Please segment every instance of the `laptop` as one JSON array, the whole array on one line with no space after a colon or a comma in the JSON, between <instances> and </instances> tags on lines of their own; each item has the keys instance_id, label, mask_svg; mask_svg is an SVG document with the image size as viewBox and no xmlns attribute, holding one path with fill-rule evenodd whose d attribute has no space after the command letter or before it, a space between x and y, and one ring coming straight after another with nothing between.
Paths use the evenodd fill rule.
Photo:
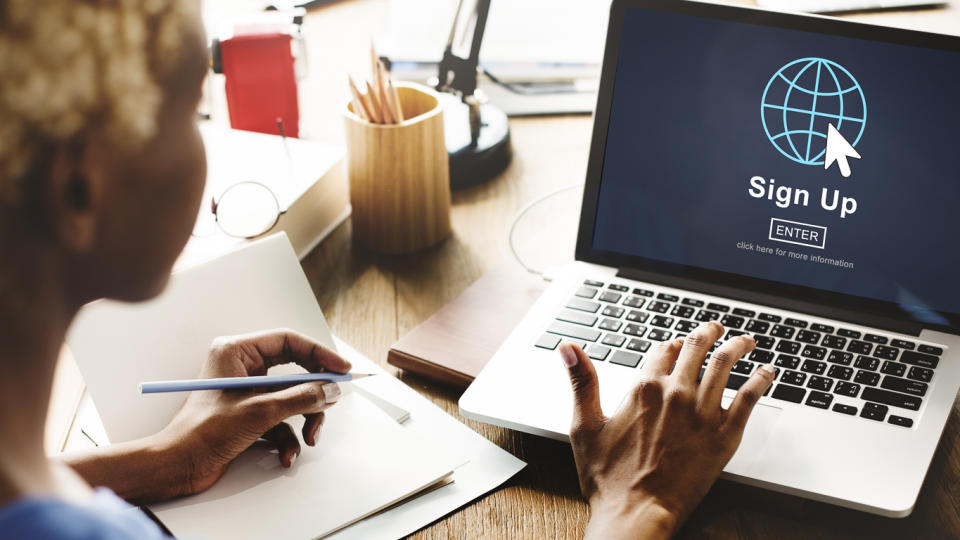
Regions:
<instances>
[{"instance_id":1,"label":"laptop","mask_svg":"<svg viewBox=\"0 0 960 540\"><path fill-rule=\"evenodd\" d=\"M763 363L776 367L776 380L753 412L740 447L722 473L727 479L881 515L900 518L911 512L960 385L960 252L956 240L960 234L960 170L956 130L960 123L960 38L866 25L824 18L686 1L614 0L611 10L574 262L552 274L548 288L462 396L459 409L467 418L567 441L573 402L568 377L556 349L564 341L581 344L597 366L603 410L611 415L635 382L638 370L656 342L683 336L705 321L721 321L728 336L751 333L759 346L734 366L724 397L724 407L749 375Z\"/></svg>"}]
</instances>

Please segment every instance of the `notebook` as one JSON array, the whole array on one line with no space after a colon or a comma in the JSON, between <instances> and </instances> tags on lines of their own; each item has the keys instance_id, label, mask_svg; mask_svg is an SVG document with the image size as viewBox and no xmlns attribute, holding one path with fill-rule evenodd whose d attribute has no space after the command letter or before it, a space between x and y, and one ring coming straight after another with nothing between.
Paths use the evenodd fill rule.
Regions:
<instances>
[{"instance_id":1,"label":"notebook","mask_svg":"<svg viewBox=\"0 0 960 540\"><path fill-rule=\"evenodd\" d=\"M140 396L136 385L142 381L196 377L213 337L287 326L337 349L289 241L283 233L253 243L220 258L174 275L166 291L156 299L139 305L100 301L83 308L67 338L109 437L113 443L141 437L160 430L182 405L184 394ZM183 537L232 538L305 538L325 536L444 480L464 461L463 453L447 449L445 440L427 440L404 428L360 392L350 392L348 382L339 404L328 410L318 447L305 447L293 468L282 469L273 450L257 444L238 458L213 488L201 494L152 507L156 514L176 534ZM296 417L288 420L298 430L303 419ZM298 370L288 366L270 373Z\"/></svg>"}]
</instances>

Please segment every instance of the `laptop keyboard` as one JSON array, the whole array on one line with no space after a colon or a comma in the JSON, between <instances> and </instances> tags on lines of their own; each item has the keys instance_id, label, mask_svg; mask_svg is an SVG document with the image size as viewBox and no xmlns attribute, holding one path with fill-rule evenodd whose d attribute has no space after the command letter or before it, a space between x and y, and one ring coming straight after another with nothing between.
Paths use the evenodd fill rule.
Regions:
<instances>
[{"instance_id":1,"label":"laptop keyboard","mask_svg":"<svg viewBox=\"0 0 960 540\"><path fill-rule=\"evenodd\" d=\"M636 369L656 342L683 337L703 322L718 321L727 329L720 341L711 348L712 353L724 339L750 333L756 340L757 348L733 367L726 387L737 391L760 364L772 364L776 372L774 383L765 395L774 399L904 427L912 427L935 374L944 347L804 319L693 298L655 291L653 287L638 288L588 279L583 282L535 344L538 348L554 350L563 342L577 343L594 360Z\"/></svg>"}]
</instances>

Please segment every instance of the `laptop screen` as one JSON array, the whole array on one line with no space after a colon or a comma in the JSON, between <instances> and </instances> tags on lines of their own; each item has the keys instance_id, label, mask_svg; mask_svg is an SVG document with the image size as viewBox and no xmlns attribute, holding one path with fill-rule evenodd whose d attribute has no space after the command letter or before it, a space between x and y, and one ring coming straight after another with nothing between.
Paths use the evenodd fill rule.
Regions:
<instances>
[{"instance_id":1,"label":"laptop screen","mask_svg":"<svg viewBox=\"0 0 960 540\"><path fill-rule=\"evenodd\" d=\"M720 282L733 277L757 278L756 285L776 294L775 284L791 285L793 293L819 291L882 302L908 318L947 326L960 309L960 104L960 50L952 50L829 33L691 14L627 7L621 15L615 64L605 67L604 77L613 77L609 114L590 248L623 261L665 263L656 268L706 269Z\"/></svg>"}]
</instances>

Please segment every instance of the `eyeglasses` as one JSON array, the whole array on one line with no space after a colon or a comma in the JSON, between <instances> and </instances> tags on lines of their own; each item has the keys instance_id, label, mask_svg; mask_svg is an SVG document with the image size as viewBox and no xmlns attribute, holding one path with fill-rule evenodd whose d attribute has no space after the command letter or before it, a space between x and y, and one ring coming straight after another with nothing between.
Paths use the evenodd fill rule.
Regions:
<instances>
[{"instance_id":1,"label":"eyeglasses","mask_svg":"<svg viewBox=\"0 0 960 540\"><path fill-rule=\"evenodd\" d=\"M277 196L264 184L254 181L243 181L228 187L219 197L211 199L210 214L217 226L225 234L234 238L249 239L259 236L273 229L286 210L281 210ZM209 220L204 220L202 214L194 229L193 235L199 237L209 236L215 232Z\"/></svg>"}]
</instances>

